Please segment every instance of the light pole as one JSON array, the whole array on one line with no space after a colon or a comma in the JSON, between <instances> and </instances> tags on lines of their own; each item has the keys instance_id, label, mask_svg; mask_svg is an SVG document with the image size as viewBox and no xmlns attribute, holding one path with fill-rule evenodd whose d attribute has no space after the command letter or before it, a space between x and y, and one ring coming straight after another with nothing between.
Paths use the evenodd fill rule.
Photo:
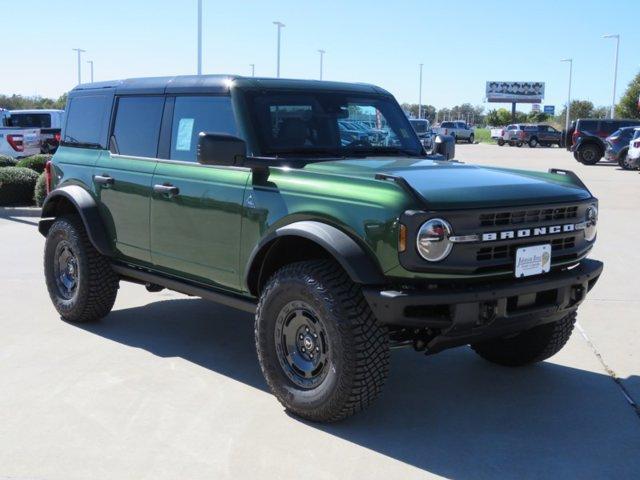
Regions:
<instances>
[{"instance_id":1,"label":"light pole","mask_svg":"<svg viewBox=\"0 0 640 480\"><path fill-rule=\"evenodd\" d=\"M251 76L254 77L255 77L255 64L249 64L251 68Z\"/></svg>"},{"instance_id":2,"label":"light pole","mask_svg":"<svg viewBox=\"0 0 640 480\"><path fill-rule=\"evenodd\" d=\"M77 52L77 66L78 84L81 84L81 53L86 52L85 50L78 48L71 49Z\"/></svg>"},{"instance_id":3,"label":"light pole","mask_svg":"<svg viewBox=\"0 0 640 480\"><path fill-rule=\"evenodd\" d=\"M277 26L277 67L276 71L277 75L276 74L277 78L280 78L280 57L281 35L281 29L286 25L279 21L273 21L273 24Z\"/></svg>"},{"instance_id":4,"label":"light pole","mask_svg":"<svg viewBox=\"0 0 640 480\"><path fill-rule=\"evenodd\" d=\"M561 62L569 62L569 73L568 92L566 112L565 127L565 131L568 132L570 123L570 111L571 95L572 73L572 66L573 58L569 58L565 59L562 59Z\"/></svg>"},{"instance_id":5,"label":"light pole","mask_svg":"<svg viewBox=\"0 0 640 480\"><path fill-rule=\"evenodd\" d=\"M608 34L603 36L603 38L616 38L616 45L614 65L613 89L612 98L611 110L610 114L610 118L613 119L615 115L615 109L616 87L617 77L618 59L620 38L620 34Z\"/></svg>"},{"instance_id":6,"label":"light pole","mask_svg":"<svg viewBox=\"0 0 640 480\"><path fill-rule=\"evenodd\" d=\"M322 80L323 78L323 57L326 52L325 50L321 49L318 50L318 51L320 55L320 72L319 79Z\"/></svg>"},{"instance_id":7,"label":"light pole","mask_svg":"<svg viewBox=\"0 0 640 480\"><path fill-rule=\"evenodd\" d=\"M94 61L92 60L88 60L87 62L90 66L90 78L92 84L94 81Z\"/></svg>"},{"instance_id":8,"label":"light pole","mask_svg":"<svg viewBox=\"0 0 640 480\"><path fill-rule=\"evenodd\" d=\"M419 65L419 97L418 114L418 118L422 119L422 77L423 65L421 62Z\"/></svg>"},{"instance_id":9,"label":"light pole","mask_svg":"<svg viewBox=\"0 0 640 480\"><path fill-rule=\"evenodd\" d=\"M202 0L198 0L197 5L197 17L198 15L197 24L197 75L202 75Z\"/></svg>"}]
</instances>

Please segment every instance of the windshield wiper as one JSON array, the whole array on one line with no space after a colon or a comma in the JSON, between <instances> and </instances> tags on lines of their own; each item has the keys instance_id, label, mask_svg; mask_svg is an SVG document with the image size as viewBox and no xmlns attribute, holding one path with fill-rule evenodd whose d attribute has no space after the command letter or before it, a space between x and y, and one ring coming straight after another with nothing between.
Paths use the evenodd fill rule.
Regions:
<instances>
[{"instance_id":1,"label":"windshield wiper","mask_svg":"<svg viewBox=\"0 0 640 480\"><path fill-rule=\"evenodd\" d=\"M344 156L375 156L398 155L404 155L412 157L418 157L423 156L413 150L395 147L379 147L375 148L363 148L350 150L346 149L344 151Z\"/></svg>"},{"instance_id":2,"label":"windshield wiper","mask_svg":"<svg viewBox=\"0 0 640 480\"><path fill-rule=\"evenodd\" d=\"M281 158L285 157L294 156L300 157L301 156L308 156L323 155L325 156L342 158L344 155L334 149L314 147L308 148L296 148L288 149L285 151L268 151L267 154L269 155L273 155L277 158Z\"/></svg>"}]
</instances>

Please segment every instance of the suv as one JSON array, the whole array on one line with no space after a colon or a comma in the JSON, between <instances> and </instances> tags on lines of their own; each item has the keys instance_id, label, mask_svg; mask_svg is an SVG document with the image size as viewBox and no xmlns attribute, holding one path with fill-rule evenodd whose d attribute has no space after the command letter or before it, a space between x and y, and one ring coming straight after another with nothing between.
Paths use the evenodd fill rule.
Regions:
<instances>
[{"instance_id":1,"label":"suv","mask_svg":"<svg viewBox=\"0 0 640 480\"><path fill-rule=\"evenodd\" d=\"M362 409L377 397L389 372L390 347L410 346L429 354L468 344L485 360L514 367L544 360L563 348L572 331L577 309L601 275L602 262L586 258L596 239L597 200L573 173L554 169L547 173L483 167L430 159L395 98L381 88L363 84L218 76L213 75L128 80L77 86L69 95L62 144L45 171L49 192L38 228L45 237L44 274L51 300L63 319L72 322L96 321L110 313L121 281L143 283L152 293L166 288L255 313L255 341L261 369L272 392L289 411L313 421L336 421ZM377 141L358 137L343 145L339 121L354 119L385 133Z\"/></svg>"},{"instance_id":2,"label":"suv","mask_svg":"<svg viewBox=\"0 0 640 480\"><path fill-rule=\"evenodd\" d=\"M461 140L467 140L468 143L474 143L475 138L473 129L464 122L462 121L446 121L441 123L439 131L442 135L448 135L453 137L454 141Z\"/></svg>"},{"instance_id":3,"label":"suv","mask_svg":"<svg viewBox=\"0 0 640 480\"><path fill-rule=\"evenodd\" d=\"M609 161L618 163L622 169L632 169L630 161L627 157L631 141L633 137L636 127L623 127L606 137L605 142L605 159Z\"/></svg>"},{"instance_id":4,"label":"suv","mask_svg":"<svg viewBox=\"0 0 640 480\"><path fill-rule=\"evenodd\" d=\"M554 144L561 145L561 132L557 130L553 127L545 124L512 124L503 129L501 138L497 142L501 146L507 143L511 146L521 147L525 142L529 147L534 148L539 145L544 146L550 146Z\"/></svg>"},{"instance_id":5,"label":"suv","mask_svg":"<svg viewBox=\"0 0 640 480\"><path fill-rule=\"evenodd\" d=\"M579 119L576 121L572 122L569 130L563 133L566 148L574 153L574 158L585 165L594 165L605 155L606 147L604 140L608 136L617 130L623 127L634 126L640 126L640 120L624 119Z\"/></svg>"},{"instance_id":6,"label":"suv","mask_svg":"<svg viewBox=\"0 0 640 480\"><path fill-rule=\"evenodd\" d=\"M60 138L61 127L64 117L64 111L60 110L32 109L33 110L15 110L9 111L5 121L6 126L22 128L36 128L40 130L41 153L50 154L55 152L59 144Z\"/></svg>"}]
</instances>

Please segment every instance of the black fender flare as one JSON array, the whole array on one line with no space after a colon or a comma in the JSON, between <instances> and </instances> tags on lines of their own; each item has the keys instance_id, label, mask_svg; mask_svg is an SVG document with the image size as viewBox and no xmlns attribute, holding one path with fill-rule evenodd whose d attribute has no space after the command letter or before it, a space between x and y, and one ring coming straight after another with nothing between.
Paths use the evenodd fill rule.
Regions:
<instances>
[{"instance_id":1,"label":"black fender flare","mask_svg":"<svg viewBox=\"0 0 640 480\"><path fill-rule=\"evenodd\" d=\"M97 203L93 196L84 188L78 185L67 185L55 189L49 193L44 202L38 229L43 236L47 236L49 230L54 221L51 217L55 217L59 215L58 207L61 202L67 202L71 204L82 220L90 241L99 253L103 255L112 255L113 251L104 224L100 215Z\"/></svg>"},{"instance_id":2,"label":"black fender flare","mask_svg":"<svg viewBox=\"0 0 640 480\"><path fill-rule=\"evenodd\" d=\"M370 255L351 237L343 231L331 225L317 221L298 221L278 228L264 237L254 248L249 258L245 272L245 284L249 292L256 296L256 285L260 278L262 260L270 248L278 238L289 237L298 237L313 241L328 252L341 266L354 283L370 285L382 284L386 282L383 272L375 259Z\"/></svg>"}]
</instances>

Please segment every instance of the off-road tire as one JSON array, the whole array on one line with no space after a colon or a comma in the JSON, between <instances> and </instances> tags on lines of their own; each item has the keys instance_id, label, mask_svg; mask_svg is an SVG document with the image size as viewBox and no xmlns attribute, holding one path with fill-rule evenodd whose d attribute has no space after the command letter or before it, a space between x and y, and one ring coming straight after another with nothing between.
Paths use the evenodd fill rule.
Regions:
<instances>
[{"instance_id":1,"label":"off-road tire","mask_svg":"<svg viewBox=\"0 0 640 480\"><path fill-rule=\"evenodd\" d=\"M80 218L74 215L60 217L53 223L48 232L45 244L44 261L44 270L46 282L50 297L56 309L64 320L71 322L87 322L99 320L108 314L111 310L115 301L119 285L119 280L117 275L113 270L108 260L95 249L90 241ZM75 292L71 298L65 298L61 293L56 281L54 267L56 248L61 241L66 241L74 251L77 260L78 280Z\"/></svg>"},{"instance_id":2,"label":"off-road tire","mask_svg":"<svg viewBox=\"0 0 640 480\"><path fill-rule=\"evenodd\" d=\"M581 146L578 151L578 161L586 165L594 165L599 162L602 156L600 149L596 145L590 144L586 144L588 145Z\"/></svg>"},{"instance_id":3,"label":"off-road tire","mask_svg":"<svg viewBox=\"0 0 640 480\"><path fill-rule=\"evenodd\" d=\"M468 143L471 144L473 144L475 139L474 135L475 134L471 133L468 139Z\"/></svg>"},{"instance_id":4,"label":"off-road tire","mask_svg":"<svg viewBox=\"0 0 640 480\"><path fill-rule=\"evenodd\" d=\"M389 340L387 328L377 322L361 292L359 285L353 283L338 265L329 260L314 260L294 263L281 268L268 281L260 297L255 318L255 337L257 353L263 374L272 392L288 411L305 419L320 422L332 422L340 420L367 407L379 394L388 374L389 358ZM326 327L329 346L328 372L320 384L311 389L298 386L288 377L280 362L276 348L276 324L278 316L292 302L301 302L310 305Z\"/></svg>"},{"instance_id":5,"label":"off-road tire","mask_svg":"<svg viewBox=\"0 0 640 480\"><path fill-rule=\"evenodd\" d=\"M471 345L472 349L485 360L505 366L515 367L543 361L554 355L562 349L570 337L578 314L573 312L562 319L554 322L538 326L515 335L489 340Z\"/></svg>"}]
</instances>

